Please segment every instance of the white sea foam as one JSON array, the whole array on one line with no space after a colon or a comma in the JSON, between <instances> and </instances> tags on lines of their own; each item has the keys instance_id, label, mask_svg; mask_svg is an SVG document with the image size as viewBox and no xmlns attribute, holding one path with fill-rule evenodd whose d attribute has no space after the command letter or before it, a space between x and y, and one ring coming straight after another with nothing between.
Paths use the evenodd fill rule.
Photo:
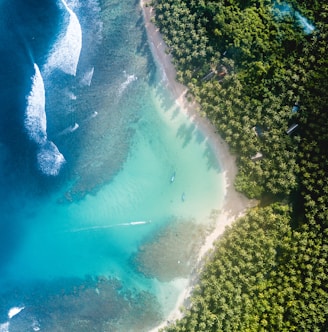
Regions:
<instances>
[{"instance_id":1,"label":"white sea foam","mask_svg":"<svg viewBox=\"0 0 328 332\"><path fill-rule=\"evenodd\" d=\"M44 144L47 138L46 129L45 97L45 91L43 79L38 66L34 64L35 73L32 79L32 86L30 94L27 98L27 107L25 115L24 124L28 132L29 137L34 141L39 144Z\"/></svg>"},{"instance_id":2,"label":"white sea foam","mask_svg":"<svg viewBox=\"0 0 328 332\"><path fill-rule=\"evenodd\" d=\"M25 309L24 305L23 307L12 307L8 312L8 318L10 319L18 314L24 309Z\"/></svg>"},{"instance_id":3,"label":"white sea foam","mask_svg":"<svg viewBox=\"0 0 328 332\"><path fill-rule=\"evenodd\" d=\"M65 162L65 158L64 157L60 152L57 147L53 142L49 141L46 142L46 143L41 146L38 153L37 154L38 165L41 171L46 175L48 175L55 176L59 174L61 168Z\"/></svg>"},{"instance_id":4,"label":"white sea foam","mask_svg":"<svg viewBox=\"0 0 328 332\"><path fill-rule=\"evenodd\" d=\"M75 122L74 125L72 125L66 128L57 135L60 136L61 136L69 134L75 131L79 128L79 124Z\"/></svg>"},{"instance_id":5,"label":"white sea foam","mask_svg":"<svg viewBox=\"0 0 328 332\"><path fill-rule=\"evenodd\" d=\"M150 220L147 221L135 221L123 223L108 225L99 225L86 227L74 229L69 231L69 232L74 233L90 231L97 230L108 229L117 227L134 226L149 224L149 223L153 222Z\"/></svg>"},{"instance_id":6,"label":"white sea foam","mask_svg":"<svg viewBox=\"0 0 328 332\"><path fill-rule=\"evenodd\" d=\"M39 331L41 330L39 322L34 318L33 320L32 327L33 331Z\"/></svg>"},{"instance_id":7,"label":"white sea foam","mask_svg":"<svg viewBox=\"0 0 328 332\"><path fill-rule=\"evenodd\" d=\"M93 76L94 72L94 68L93 66L90 70L86 71L81 80L80 83L85 86L90 86L91 84L91 83Z\"/></svg>"},{"instance_id":8,"label":"white sea foam","mask_svg":"<svg viewBox=\"0 0 328 332\"><path fill-rule=\"evenodd\" d=\"M94 118L99 114L97 113L99 112L95 111L84 120L82 121L85 122L86 122Z\"/></svg>"},{"instance_id":9,"label":"white sea foam","mask_svg":"<svg viewBox=\"0 0 328 332\"><path fill-rule=\"evenodd\" d=\"M133 226L136 225L141 225L150 223L152 221L133 221L135 222L131 222L128 224Z\"/></svg>"},{"instance_id":10,"label":"white sea foam","mask_svg":"<svg viewBox=\"0 0 328 332\"><path fill-rule=\"evenodd\" d=\"M63 7L69 14L69 22L65 30L60 33L55 44L50 52L50 54L44 67L44 72L47 74L51 73L54 69L59 69L68 74L75 76L76 74L78 64L82 46L82 31L80 23L75 13L69 8L67 4L64 0L60 0L60 2Z\"/></svg>"},{"instance_id":11,"label":"white sea foam","mask_svg":"<svg viewBox=\"0 0 328 332\"><path fill-rule=\"evenodd\" d=\"M99 112L95 111L90 115L90 119L93 118L94 118L99 114L97 113Z\"/></svg>"},{"instance_id":12,"label":"white sea foam","mask_svg":"<svg viewBox=\"0 0 328 332\"><path fill-rule=\"evenodd\" d=\"M75 122L73 126L71 126L70 132L74 132L75 131L79 128L79 124Z\"/></svg>"},{"instance_id":13,"label":"white sea foam","mask_svg":"<svg viewBox=\"0 0 328 332\"><path fill-rule=\"evenodd\" d=\"M81 6L80 2L78 1L80 0L67 0L66 2L69 7L74 11L78 10Z\"/></svg>"},{"instance_id":14,"label":"white sea foam","mask_svg":"<svg viewBox=\"0 0 328 332\"><path fill-rule=\"evenodd\" d=\"M77 97L73 92L69 91L67 91L67 96L70 98L68 99L75 100L77 99Z\"/></svg>"},{"instance_id":15,"label":"white sea foam","mask_svg":"<svg viewBox=\"0 0 328 332\"><path fill-rule=\"evenodd\" d=\"M47 136L47 128L45 106L45 91L43 79L38 66L34 64L35 73L32 78L32 84L31 91L27 99L27 106L25 114L24 124L30 139L39 145L39 150L37 157L39 167L42 172L47 175L57 175L61 167L64 163L65 159L53 142L48 141ZM78 128L71 128L75 130Z\"/></svg>"},{"instance_id":16,"label":"white sea foam","mask_svg":"<svg viewBox=\"0 0 328 332\"><path fill-rule=\"evenodd\" d=\"M0 332L9 332L9 322L4 322L6 323L1 323L0 326Z\"/></svg>"},{"instance_id":17,"label":"white sea foam","mask_svg":"<svg viewBox=\"0 0 328 332\"><path fill-rule=\"evenodd\" d=\"M119 95L121 95L129 85L133 82L137 80L137 78L133 73L132 75L128 75L127 74L126 79L120 86L119 91ZM126 75L125 71L124 74Z\"/></svg>"}]
</instances>

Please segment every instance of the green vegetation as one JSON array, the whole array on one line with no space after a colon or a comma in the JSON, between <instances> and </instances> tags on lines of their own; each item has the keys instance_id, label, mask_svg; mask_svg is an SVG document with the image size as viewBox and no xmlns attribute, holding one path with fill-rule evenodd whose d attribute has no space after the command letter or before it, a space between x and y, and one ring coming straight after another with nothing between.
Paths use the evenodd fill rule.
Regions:
<instances>
[{"instance_id":1,"label":"green vegetation","mask_svg":"<svg viewBox=\"0 0 328 332\"><path fill-rule=\"evenodd\" d=\"M193 294L191 308L185 311L184 318L165 329L170 332L184 331L189 332L214 331L327 331L327 307L328 295L327 291L328 277L327 272L328 244L327 229L322 232L304 225L299 230L293 230L291 226L291 212L289 207L276 203L264 208L253 209L245 217L238 220L224 235L217 243L213 257L208 261L201 276L200 281Z\"/></svg>"},{"instance_id":2,"label":"green vegetation","mask_svg":"<svg viewBox=\"0 0 328 332\"><path fill-rule=\"evenodd\" d=\"M190 95L201 105L202 112L209 118L237 156L239 171L235 184L236 188L250 197L261 199L261 204L233 226L217 244L215 254L205 267L192 299L192 306L185 312L185 317L166 331L328 331L327 229L328 223L328 110L328 37L327 30L328 4L314 0L292 0L288 2L264 0L200 0L153 0L157 22L174 60L179 80L188 86ZM306 30L299 17L306 18L314 29Z\"/></svg>"}]
</instances>

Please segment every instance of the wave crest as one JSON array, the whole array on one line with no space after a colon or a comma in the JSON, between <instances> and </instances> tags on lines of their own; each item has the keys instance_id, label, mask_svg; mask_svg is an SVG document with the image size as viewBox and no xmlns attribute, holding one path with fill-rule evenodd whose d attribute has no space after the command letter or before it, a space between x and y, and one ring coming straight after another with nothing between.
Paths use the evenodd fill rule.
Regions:
<instances>
[{"instance_id":1,"label":"wave crest","mask_svg":"<svg viewBox=\"0 0 328 332\"><path fill-rule=\"evenodd\" d=\"M8 318L10 319L17 315L18 314L23 310L25 309L24 305L23 307L12 307L8 312Z\"/></svg>"},{"instance_id":2,"label":"wave crest","mask_svg":"<svg viewBox=\"0 0 328 332\"><path fill-rule=\"evenodd\" d=\"M64 164L66 162L64 157L60 152L57 147L53 142L49 141L46 142L46 143L41 146L39 151L37 154L37 158L39 169L46 175L48 175L55 176L59 174L60 170Z\"/></svg>"},{"instance_id":3,"label":"wave crest","mask_svg":"<svg viewBox=\"0 0 328 332\"><path fill-rule=\"evenodd\" d=\"M65 162L65 158L59 151L56 145L47 139L47 125L45 107L45 91L43 79L41 73L37 64L34 64L35 73L32 77L32 84L31 91L27 99L27 105L25 115L24 124L29 138L39 146L39 151L37 155L37 159L39 168L45 175L58 175L59 172L62 166Z\"/></svg>"},{"instance_id":4,"label":"wave crest","mask_svg":"<svg viewBox=\"0 0 328 332\"><path fill-rule=\"evenodd\" d=\"M4 322L6 323L1 323L0 326L0 332L9 332L9 322Z\"/></svg>"},{"instance_id":5,"label":"wave crest","mask_svg":"<svg viewBox=\"0 0 328 332\"><path fill-rule=\"evenodd\" d=\"M80 23L75 13L72 11L64 0L61 0L61 6L68 12L69 16L69 21L66 29L60 33L55 44L50 52L50 54L44 67L44 72L47 74L51 73L54 69L61 69L64 73L75 76L76 74L78 64L82 47L82 31Z\"/></svg>"},{"instance_id":6,"label":"wave crest","mask_svg":"<svg viewBox=\"0 0 328 332\"><path fill-rule=\"evenodd\" d=\"M25 115L24 124L30 138L34 141L39 144L43 144L47 140L46 127L45 98L45 91L43 79L38 66L34 64L35 75L32 78L32 86L30 94L27 98L27 106Z\"/></svg>"}]
</instances>

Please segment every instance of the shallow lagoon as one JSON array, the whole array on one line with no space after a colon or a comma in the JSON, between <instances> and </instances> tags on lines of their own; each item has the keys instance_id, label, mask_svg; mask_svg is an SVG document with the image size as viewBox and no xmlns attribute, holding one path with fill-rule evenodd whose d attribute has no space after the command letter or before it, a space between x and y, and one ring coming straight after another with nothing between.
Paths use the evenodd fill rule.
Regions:
<instances>
[{"instance_id":1,"label":"shallow lagoon","mask_svg":"<svg viewBox=\"0 0 328 332\"><path fill-rule=\"evenodd\" d=\"M68 331L147 331L165 317L173 308L179 293L186 285L203 238L213 225L215 213L223 199L223 178L219 164L206 138L180 110L165 87L166 83L152 58L147 42L139 4L132 1L121 2L107 1L88 13L96 16L102 34L90 54L83 48L76 78L67 77L63 80L45 82L47 102L48 133L66 158L66 164L59 178L51 179L39 175L32 168L23 171L20 177L3 179L1 193L5 203L2 208L2 246L1 277L0 330L8 327L9 331ZM74 5L83 30L86 10L81 0L80 6ZM7 314L11 307L25 308L9 321ZM74 128L75 123L79 124L78 129L64 132L65 128ZM76 83L87 78L90 85ZM2 168L10 173L3 161ZM91 43L86 33L84 41ZM94 1L84 3L90 7ZM1 150L4 157L6 147ZM14 173L21 174L17 168Z\"/></svg>"}]
</instances>

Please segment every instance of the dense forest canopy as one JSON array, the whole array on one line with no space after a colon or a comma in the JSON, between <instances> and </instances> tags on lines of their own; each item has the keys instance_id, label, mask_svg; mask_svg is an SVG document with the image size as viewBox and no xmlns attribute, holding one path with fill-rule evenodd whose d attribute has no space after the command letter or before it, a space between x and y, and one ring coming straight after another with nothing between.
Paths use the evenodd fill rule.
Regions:
<instances>
[{"instance_id":1,"label":"dense forest canopy","mask_svg":"<svg viewBox=\"0 0 328 332\"><path fill-rule=\"evenodd\" d=\"M216 252L206 266L192 300L192 306L187 310L183 319L166 330L173 331L328 331L328 272L327 267L328 241L327 237L328 215L328 112L328 47L328 4L317 0L272 1L268 0L219 0L215 1L175 0L154 0L155 21L164 37L177 69L177 78L188 87L190 96L200 104L201 110L210 120L238 158L239 171L235 184L236 188L250 197L260 199L260 205L232 227L218 243Z\"/></svg>"}]
</instances>

